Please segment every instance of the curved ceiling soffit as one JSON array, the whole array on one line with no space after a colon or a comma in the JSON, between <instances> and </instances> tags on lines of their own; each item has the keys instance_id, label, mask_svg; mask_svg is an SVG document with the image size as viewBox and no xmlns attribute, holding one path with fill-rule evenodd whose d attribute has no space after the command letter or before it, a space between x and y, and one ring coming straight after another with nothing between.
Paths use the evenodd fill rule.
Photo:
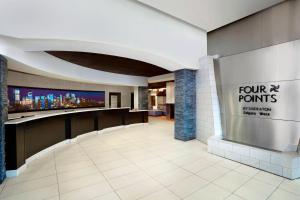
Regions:
<instances>
[{"instance_id":1,"label":"curved ceiling soffit","mask_svg":"<svg viewBox=\"0 0 300 200\"><path fill-rule=\"evenodd\" d=\"M9 45L9 42L0 42L0 53L8 58L9 68L15 70L49 77L54 78L59 78L67 80L74 81L89 83L102 84L114 85L135 86L147 86L147 79L146 77L126 75L100 71L87 68L61 60L44 52L25 52L17 47L13 44Z\"/></svg>"},{"instance_id":2,"label":"curved ceiling soffit","mask_svg":"<svg viewBox=\"0 0 300 200\"><path fill-rule=\"evenodd\" d=\"M120 44L111 43L102 41L103 42L95 42L75 40L53 39L23 39L10 37L6 36L2 36L2 38L10 43L27 52L42 51L69 51L91 53L102 54L122 57L136 60L148 63L165 69L170 71L174 71L185 68L188 69L198 69L198 62L193 65L188 65L183 63L176 59L168 57L164 55L154 53L144 49L140 49L133 47L127 46Z\"/></svg>"}]
</instances>

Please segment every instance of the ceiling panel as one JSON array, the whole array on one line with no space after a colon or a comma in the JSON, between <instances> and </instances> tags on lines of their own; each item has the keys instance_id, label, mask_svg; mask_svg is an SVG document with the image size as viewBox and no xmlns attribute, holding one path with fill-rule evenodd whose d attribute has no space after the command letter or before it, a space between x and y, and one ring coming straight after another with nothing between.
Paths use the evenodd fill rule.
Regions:
<instances>
[{"instance_id":1,"label":"ceiling panel","mask_svg":"<svg viewBox=\"0 0 300 200\"><path fill-rule=\"evenodd\" d=\"M136 0L149 6L173 16L187 22L204 30L208 32L240 19L252 14L284 1L285 0Z\"/></svg>"}]
</instances>

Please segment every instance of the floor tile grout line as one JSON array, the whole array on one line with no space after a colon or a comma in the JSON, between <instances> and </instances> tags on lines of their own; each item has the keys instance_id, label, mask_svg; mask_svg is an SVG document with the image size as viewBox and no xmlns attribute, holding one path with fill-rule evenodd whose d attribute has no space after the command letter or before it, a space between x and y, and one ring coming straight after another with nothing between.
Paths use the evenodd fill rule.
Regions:
<instances>
[{"instance_id":1,"label":"floor tile grout line","mask_svg":"<svg viewBox=\"0 0 300 200\"><path fill-rule=\"evenodd\" d=\"M22 181L15 183L11 185L7 185L9 183L7 182L9 178L6 178L4 182L5 182L5 184L5 185L3 185L7 187L5 188L15 186L19 184L23 184L27 182L33 181L37 181L35 180L46 178L54 175L56 173L52 173L54 174L51 174L35 178ZM2 193L2 192L4 188L5 187L3 187L0 193ZM51 150L49 153L53 153ZM23 175L25 174L27 173L23 173ZM12 177L15 178L17 177ZM30 173L32 173L31 171ZM54 163L54 160L53 161Z\"/></svg>"},{"instance_id":2,"label":"floor tile grout line","mask_svg":"<svg viewBox=\"0 0 300 200\"><path fill-rule=\"evenodd\" d=\"M186 169L181 166L176 165L176 164L169 160L164 158L159 155L156 155L159 157L163 160L177 166L179 168L187 172L193 174L182 179L183 180L188 178L194 175L202 179L204 178L199 177L197 174L199 172L195 173L190 171ZM164 186L167 190L171 192L181 199L188 198L186 197L190 196L190 194L183 198L179 197L179 196L169 189L169 187L170 187L176 183L169 185L168 186ZM210 182L204 179L205 181L209 182L206 185L198 189L197 190L197 191L190 193L192 194L200 190L201 189L202 189L210 184ZM208 166L203 169L205 169L211 167L209 166ZM195 162L196 162L200 160L201 158L196 161L192 161ZM215 165L217 163L216 161Z\"/></svg>"},{"instance_id":3,"label":"floor tile grout line","mask_svg":"<svg viewBox=\"0 0 300 200\"><path fill-rule=\"evenodd\" d=\"M286 192L290 193L297 196L300 196L300 194L297 194L288 190L284 188L280 187L285 181L294 181L286 178L283 178L283 179L278 186L278 189L283 190ZM300 179L295 179L298 180Z\"/></svg>"},{"instance_id":4,"label":"floor tile grout line","mask_svg":"<svg viewBox=\"0 0 300 200\"><path fill-rule=\"evenodd\" d=\"M236 194L230 194L232 195L228 196L225 200L229 198L230 196L234 196L233 195L238 197L243 200L248 200L246 199L245 198L240 196Z\"/></svg>"},{"instance_id":5,"label":"floor tile grout line","mask_svg":"<svg viewBox=\"0 0 300 200\"><path fill-rule=\"evenodd\" d=\"M258 172L253 176L251 176L250 179L249 179L239 186L239 187L232 191L230 195L236 195L240 197L240 196L234 193L237 191L242 187L252 180L255 180L254 176L255 178L255 175L256 175L260 172ZM244 199L243 197L242 199Z\"/></svg>"},{"instance_id":6,"label":"floor tile grout line","mask_svg":"<svg viewBox=\"0 0 300 200\"><path fill-rule=\"evenodd\" d=\"M268 197L266 200L270 198L273 193L280 189L285 191L286 192L290 193L294 195L298 195L297 194L289 191L282 188L280 188L280 186L285 180L289 180L283 177L281 177L275 174L273 174L269 172L264 171L256 168L253 169L257 169L259 172L255 174L252 178L252 179L264 184L270 185L271 186L275 186L275 188L272 192ZM257 176L260 172L264 172L268 174L274 175L274 176L282 178L282 179L278 185L269 184L269 183L262 181L261 180L256 178L256 174ZM244 165L247 166L249 165Z\"/></svg>"},{"instance_id":7,"label":"floor tile grout line","mask_svg":"<svg viewBox=\"0 0 300 200\"><path fill-rule=\"evenodd\" d=\"M134 162L126 157L122 154L121 155L122 157L128 160L133 164L136 166L146 174L152 179L156 182L164 188L162 189L165 189L172 193L173 194L180 199L182 199L181 197L176 194L168 188L171 185L167 186L163 185L163 184L156 180L156 176L154 176L150 174L144 169L142 168ZM170 163L169 160L167 160L154 153L154 154L153 153L152 151L147 150L145 150L150 152L150 153L161 158L163 160L169 163ZM140 198L139 199L143 198L149 195L146 195ZM178 168L180 168L177 165L175 166ZM190 176L186 177L183 179L190 177ZM134 184L129 184L131 185L135 184L133 183ZM173 164L172 162L171 164ZM154 165L156 165L155 163Z\"/></svg>"},{"instance_id":8,"label":"floor tile grout line","mask_svg":"<svg viewBox=\"0 0 300 200\"><path fill-rule=\"evenodd\" d=\"M131 161L131 160L126 157L124 159L129 161L134 164L135 164L135 163ZM207 166L210 167L216 165L218 165L216 164L220 161L216 162L212 165L211 166ZM170 160L162 158L164 161L171 162ZM238 173L239 173L239 172L235 170L236 168L235 169L231 169L230 171L234 171ZM156 180L155 177L150 176L153 178ZM169 189L167 188L163 185L164 188ZM198 175L194 173L193 173L191 174ZM141 168L139 166L136 167ZM230 173L228 172L224 174ZM120 155L124 156L123 154ZM253 177L256 175L251 176ZM120 152L116 152L119 153L120 154ZM188 172L192 173L189 171L188 171ZM202 158L198 159L199 160ZM185 170L184 167L183 169ZM241 172L240 174L242 174Z\"/></svg>"},{"instance_id":9,"label":"floor tile grout line","mask_svg":"<svg viewBox=\"0 0 300 200\"><path fill-rule=\"evenodd\" d=\"M266 199L266 200L270 199L273 194L280 188L280 185L286 180L283 180L285 179L281 180L280 184L278 184L278 185Z\"/></svg>"},{"instance_id":10,"label":"floor tile grout line","mask_svg":"<svg viewBox=\"0 0 300 200\"><path fill-rule=\"evenodd\" d=\"M90 165L78 168L72 171L81 170L87 167L93 166L93 164ZM58 172L58 175L62 174L67 173L70 171L68 170L66 171L62 171Z\"/></svg>"},{"instance_id":11,"label":"floor tile grout line","mask_svg":"<svg viewBox=\"0 0 300 200\"><path fill-rule=\"evenodd\" d=\"M148 176L156 182L161 185L162 184L157 181L149 174L142 168L130 159L129 159L125 156L119 152L118 153L123 159L127 160L132 164L142 171ZM123 188L127 187L128 186L130 186L136 183L138 182L136 182L134 183L133 183L124 187ZM134 171L133 173L135 173ZM129 174L131 174L130 172ZM125 174L124 176L126 176Z\"/></svg>"},{"instance_id":12,"label":"floor tile grout line","mask_svg":"<svg viewBox=\"0 0 300 200\"><path fill-rule=\"evenodd\" d=\"M6 184L6 188L9 187L11 187L16 186L20 184L24 184L28 182L40 180L39 179L49 178L47 177L53 176L56 174L54 173L49 175L48 175L32 179L22 181L15 183L11 185L7 185L7 182ZM3 187L2 190L4 189Z\"/></svg>"},{"instance_id":13,"label":"floor tile grout line","mask_svg":"<svg viewBox=\"0 0 300 200\"><path fill-rule=\"evenodd\" d=\"M235 170L240 166L239 166L235 168L229 168L223 167L229 170L228 172L227 172L215 179L210 181L203 178L198 175L198 173L201 171L194 173L185 169L180 166L180 168L193 174L209 182L208 183L208 184L201 188L200 188L196 191L185 197L186 198L191 195L206 187L210 184L212 184L218 187L221 187L218 185L214 184L214 182L215 180L224 176L229 173L234 171L235 172L245 176L246 176L248 175L246 175L241 173ZM218 163L222 162L223 161L225 160L221 160L214 163L214 164L209 166L202 169L203 170L210 168L210 167L218 165ZM259 173L260 169L256 174L252 176L247 176L250 177L250 178L247 182L254 178L254 176ZM239 189L239 188L234 191L230 193L228 197L232 195L235 195L234 192ZM229 192L231 192L222 187L220 188L224 189ZM234 163L236 163L241 165L242 166L244 166L237 162ZM243 184L240 186L241 187ZM233 162L235 161L231 161ZM242 199L244 199L243 197ZM245 183L246 185L246 182Z\"/></svg>"},{"instance_id":14,"label":"floor tile grout line","mask_svg":"<svg viewBox=\"0 0 300 200\"><path fill-rule=\"evenodd\" d=\"M98 173L98 170L97 172L88 174L87 175L83 175L70 179L66 181L63 181L60 183L64 184L68 182L71 182L77 179L83 178L84 177L93 175ZM84 169L83 167L82 169ZM100 180L99 182L101 182Z\"/></svg>"},{"instance_id":15,"label":"floor tile grout line","mask_svg":"<svg viewBox=\"0 0 300 200\"><path fill-rule=\"evenodd\" d=\"M110 178L113 179L114 179L125 176L136 173L135 170L134 172L130 172L114 177ZM96 166L97 170L100 170L102 173L105 172L111 171L109 170L105 171L102 172L98 167L97 165L98 165L97 163ZM113 170L115 170L123 167L125 166L119 166L121 167L117 167L110 170ZM130 163L130 160L129 159L125 159L128 160ZM128 166L130 165L125 165ZM115 161L117 161L116 159Z\"/></svg>"},{"instance_id":16,"label":"floor tile grout line","mask_svg":"<svg viewBox=\"0 0 300 200\"><path fill-rule=\"evenodd\" d=\"M168 187L166 187L154 178L151 174L147 173L147 171L139 166L134 162L126 157L122 154L121 155L123 158L128 160L134 165L142 171L152 179L160 185L162 186L162 188L166 189L172 193L177 197L179 196L177 195L171 191L166 188ZM141 197L136 200L141 199L145 197L150 195L148 194L146 195ZM161 188L158 190L154 192L157 192L161 190ZM134 182L133 184L127 185L129 186L135 184ZM181 199L180 196L179 198Z\"/></svg>"},{"instance_id":17,"label":"floor tile grout line","mask_svg":"<svg viewBox=\"0 0 300 200\"><path fill-rule=\"evenodd\" d=\"M100 182L95 183L85 186L80 187L75 189L73 189L65 193L61 193L61 195L62 195L73 192L80 189L91 186L91 185L100 183L101 182L103 181L98 181ZM78 177L79 178L86 177L84 176L88 176L90 175L86 175ZM74 145L79 145L75 143L74 143ZM79 169L84 169L84 167L83 167ZM75 179L77 178L75 178L71 180L69 181L71 181ZM93 164L90 166L95 166ZM66 182L68 182L67 180ZM98 172L98 169L97 170Z\"/></svg>"},{"instance_id":18,"label":"floor tile grout line","mask_svg":"<svg viewBox=\"0 0 300 200\"><path fill-rule=\"evenodd\" d=\"M233 191L232 192L229 197L232 195L235 195L244 200L245 198L240 196L240 195L234 193L237 191L244 185L252 180L256 180L255 177L260 171L259 169L258 172L257 172L252 176L251 177L251 178L239 187L235 190ZM256 169L255 167L254 169ZM235 171L234 169L233 171ZM242 174L241 172L240 174Z\"/></svg>"},{"instance_id":19,"label":"floor tile grout line","mask_svg":"<svg viewBox=\"0 0 300 200\"><path fill-rule=\"evenodd\" d=\"M241 174L243 174L237 171L234 171ZM164 159L164 160L169 161L169 160ZM235 169L230 170L233 171ZM131 159L130 161L132 162ZM197 175L196 173L195 175ZM243 175L245 175L244 173ZM128 159L128 158L127 157L127 159ZM189 172L190 172L190 171L189 170ZM255 176L255 175L254 174L254 176Z\"/></svg>"},{"instance_id":20,"label":"floor tile grout line","mask_svg":"<svg viewBox=\"0 0 300 200\"><path fill-rule=\"evenodd\" d=\"M78 144L79 146L82 150L87 156L94 165L99 173L101 174L107 183L107 185L108 183L113 192L117 195L120 200L121 200L121 198L117 192L115 190L109 181L104 175L98 168L96 164L90 156L89 158L89 156L86 152L84 148L80 145L80 142L77 142L77 146ZM97 196L99 197L105 195L104 193L103 195ZM97 134L96 136L98 136Z\"/></svg>"},{"instance_id":21,"label":"floor tile grout line","mask_svg":"<svg viewBox=\"0 0 300 200\"><path fill-rule=\"evenodd\" d=\"M179 165L173 162L173 160L178 158L171 156L167 156L168 152L165 156L161 156L160 158L164 161L165 161L174 165L179 169L181 169L188 172L192 175L198 176L199 177L209 182L208 185L213 182L217 179L215 179L211 181L205 179L198 175L199 172L206 169L211 167L214 166L218 165L218 163L223 161L214 162L214 164L205 168L202 169L198 172L192 172L183 168ZM149 150L149 148L143 148L142 141L137 141L136 145L135 142L131 142L131 144L137 147L137 151L140 149L148 152L158 157L160 156L155 153L155 152L159 152L156 150L154 151ZM235 192L240 189L243 185L250 181L254 179L260 182L264 182L255 178L255 177L261 170L254 175L252 176L246 176L250 177L252 177L238 188L230 193L230 195L235 195L239 197L241 197L233 192ZM168 190L169 185L168 187L160 183L155 177L157 177L156 175L154 176L145 172L149 177L160 184L163 188ZM174 151L175 151L182 149L186 149L184 148L177 148L177 143L167 143L168 147L170 146L170 150L171 149L174 147ZM114 151L119 154L117 155L124 156L121 152L122 148L116 148L114 147L109 150ZM95 163L94 160L89 157L89 155L86 155L91 162L93 162L93 166L96 166L97 171L99 171L99 173L103 174L96 164ZM283 179L276 187L272 193L270 194L268 198L275 192L277 191L285 180ZM228 168L226 168L231 170L222 175L223 176L233 171L243 175L247 175L244 173L242 173L236 170L237 168L232 169ZM129 159L131 158L126 157L126 161L127 160L131 163L136 165L134 161L135 160ZM179 158L185 156L189 154L189 150L178 157ZM157 149L161 149L163 145L162 141L157 147ZM0 192L1 193L6 186L7 188L7 183L6 181ZM283 190L291 194L295 194L283 188L280 188ZM85 150L86 146L82 146L80 145L81 150ZM129 136L125 136L127 137L123 137L128 139L128 141L132 141ZM106 181L110 184L109 180L103 175ZM137 165L137 167L143 171L144 171L144 169ZM206 154L203 158L203 160L204 159L208 158ZM56 176L58 175L57 168L55 168L56 172ZM124 146L122 144L118 145L117 143L116 147L120 146ZM113 187L111 186L112 190L113 188L114 193L116 193ZM172 154L172 149L168 153ZM124 152L131 152L131 150L127 151ZM149 142L149 144L153 143L155 142ZM193 161L191 162L197 162L197 160ZM202 159L202 158L199 158L198 161ZM271 185L273 184L270 184L266 183L266 184ZM56 164L56 159L55 161L55 166ZM58 182L58 178L57 176L57 180ZM217 177L220 178L221 176ZM229 198L229 195L228 197L225 198ZM87 152L84 153L87 154ZM157 140L152 140L155 141ZM120 177L122 176L117 176ZM41 178L36 178L39 179ZM143 198L145 197L140 197Z\"/></svg>"},{"instance_id":22,"label":"floor tile grout line","mask_svg":"<svg viewBox=\"0 0 300 200\"><path fill-rule=\"evenodd\" d=\"M7 180L2 181L5 182L2 184L4 184L1 190L0 195L0 199L2 195L3 190L4 192L4 188L5 188L7 184Z\"/></svg>"},{"instance_id":23,"label":"floor tile grout line","mask_svg":"<svg viewBox=\"0 0 300 200\"><path fill-rule=\"evenodd\" d=\"M73 170L72 171L79 171L89 167L94 167L93 163L92 165L88 166L81 167ZM56 173L59 175L57 176L64 174L71 172L71 171L64 171ZM69 181L68 179L67 181L63 181L65 182ZM78 177L82 177L83 176L78 176ZM82 175L84 176L86 175ZM70 180L72 180L71 178Z\"/></svg>"},{"instance_id":24,"label":"floor tile grout line","mask_svg":"<svg viewBox=\"0 0 300 200\"><path fill-rule=\"evenodd\" d=\"M231 194L231 195L235 193L237 191L242 187L253 179L255 178L253 177L249 177L249 179L243 183L238 187L232 191L227 190L227 189L220 186L214 183L213 184L222 188L232 193Z\"/></svg>"},{"instance_id":25,"label":"floor tile grout line","mask_svg":"<svg viewBox=\"0 0 300 200\"><path fill-rule=\"evenodd\" d=\"M57 183L56 183L49 185L37 188L38 189L34 189L26 191L25 191L18 193L9 195L2 197L0 197L0 199L5 198L6 198L22 194L35 191L49 187L53 186L57 186ZM49 198L51 198L50 196Z\"/></svg>"},{"instance_id":26,"label":"floor tile grout line","mask_svg":"<svg viewBox=\"0 0 300 200\"><path fill-rule=\"evenodd\" d=\"M30 190L24 191L19 193L7 195L8 196L0 197L1 200L1 198L5 198L18 195L30 192L39 190L45 188L53 186L58 184L56 182L55 184L51 184L46 186L41 187ZM52 175L48 176L40 178L39 179L43 179L51 176L53 176L55 175ZM2 196L2 192L4 191L4 186L1 192L1 196ZM5 183L5 186L7 186L7 183ZM51 153L53 153L52 150ZM34 179L37 180L38 180L38 179ZM31 181L26 181L29 182ZM50 196L49 198L51 198Z\"/></svg>"},{"instance_id":27,"label":"floor tile grout line","mask_svg":"<svg viewBox=\"0 0 300 200\"><path fill-rule=\"evenodd\" d=\"M40 179L45 178L43 177L39 178L37 179ZM27 192L31 192L29 191L24 191ZM5 184L7 184L6 181ZM4 185L3 188L4 190ZM51 153L53 153L52 151ZM39 187L39 189L40 189L40 188ZM31 189L31 191L32 191L32 190ZM22 193L23 193L23 192L22 191Z\"/></svg>"},{"instance_id":28,"label":"floor tile grout line","mask_svg":"<svg viewBox=\"0 0 300 200\"><path fill-rule=\"evenodd\" d=\"M114 167L112 168L103 170L99 169L100 170L103 172L108 172L109 171L118 169L122 167L128 166L132 163L128 164L126 164L123 166ZM114 162L118 161L116 160L117 161L112 161ZM99 165L98 163L97 165ZM111 163L111 162L110 161L110 163Z\"/></svg>"},{"instance_id":29,"label":"floor tile grout line","mask_svg":"<svg viewBox=\"0 0 300 200\"><path fill-rule=\"evenodd\" d=\"M204 178L200 177L199 177L198 172L195 173L190 171L186 169L181 166L177 165L173 162L170 160L166 159L162 157L161 158L164 160L173 164L174 164L183 170L190 173L202 179ZM205 179L204 180L208 182L206 185L198 189L194 192L193 192L185 197L183 198L186 198L191 195L206 187L214 181L215 180L209 181ZM217 163L222 162L222 160L218 161L213 163L215 164L213 164L202 169L204 170L209 168L210 167L217 165ZM196 162L200 160L201 158L194 161L188 163L191 163ZM224 175L234 170L235 169L229 169L230 171L224 174ZM167 188L169 191L168 187L172 186L170 184ZM189 176L183 179L183 180L189 177L191 176ZM186 156L184 155L182 156L178 156L181 157ZM161 157L159 155L157 156ZM222 176L218 177L219 178ZM203 159L205 159L204 157Z\"/></svg>"},{"instance_id":30,"label":"floor tile grout line","mask_svg":"<svg viewBox=\"0 0 300 200\"><path fill-rule=\"evenodd\" d=\"M183 179L182 180L186 179L192 176L196 176L206 181L207 182L209 182L204 186L200 188L199 187L199 191L201 188L203 188L210 183L210 182L198 176L197 174L187 170L181 167L178 167L181 169L192 174L192 175L187 177ZM172 184L167 187L168 188L170 187L175 184ZM185 198L189 196L188 194ZM191 194L194 193L193 191ZM197 190L198 192L198 188Z\"/></svg>"},{"instance_id":31,"label":"floor tile grout line","mask_svg":"<svg viewBox=\"0 0 300 200\"><path fill-rule=\"evenodd\" d=\"M282 190L286 192L294 195L299 196L300 199L300 194L295 193L288 190L284 188L281 188L280 186L276 189L281 190Z\"/></svg>"},{"instance_id":32,"label":"floor tile grout line","mask_svg":"<svg viewBox=\"0 0 300 200\"><path fill-rule=\"evenodd\" d=\"M58 190L58 192L59 200L61 199L60 187L59 182L57 169L56 162L56 153L55 149L53 153L54 155L55 169L57 182Z\"/></svg>"},{"instance_id":33,"label":"floor tile grout line","mask_svg":"<svg viewBox=\"0 0 300 200\"><path fill-rule=\"evenodd\" d=\"M193 195L194 194L202 189L205 189L203 188L210 186L208 185L212 184L222 189L225 189L221 187L217 185L216 185L213 183L216 179L209 181L206 180L208 183L204 186L198 189L185 197L186 198ZM231 172L235 170L232 169L228 169L230 170L226 173L218 177L217 179L222 177ZM195 175L199 177L198 173L197 175L198 171L197 173L192 173ZM216 162L215 166L217 164ZM204 179L201 177L200 177L200 178ZM205 169L207 169L206 167Z\"/></svg>"},{"instance_id":34,"label":"floor tile grout line","mask_svg":"<svg viewBox=\"0 0 300 200\"><path fill-rule=\"evenodd\" d=\"M236 194L231 194L224 199L225 200L226 200L230 198L232 196L236 196L242 200L248 200L246 199L245 198L240 196Z\"/></svg>"},{"instance_id":35,"label":"floor tile grout line","mask_svg":"<svg viewBox=\"0 0 300 200\"><path fill-rule=\"evenodd\" d=\"M161 158L165 161L166 161L170 163L170 161L173 165L175 163L173 163L169 160L162 157ZM141 167L135 164L135 163L130 160L129 161L135 165L139 168L144 171L144 169L140 168ZM175 164L177 167L182 169L191 173L191 172L185 169L180 167ZM219 162L216 162L212 165L207 167L207 168L217 164ZM156 180L155 177L154 177L149 174L147 174L151 176L149 177L151 177L155 180ZM197 176L199 176L197 174L193 173L191 174L193 174ZM168 189L168 188L163 185L164 188ZM126 156L125 159L127 159L128 161L128 159ZM231 169L232 172L234 169ZM125 156L123 154L120 155ZM198 159L199 160L202 158Z\"/></svg>"},{"instance_id":36,"label":"floor tile grout line","mask_svg":"<svg viewBox=\"0 0 300 200\"><path fill-rule=\"evenodd\" d=\"M231 192L229 191L225 188L221 187L221 188L226 190L226 191L230 192L229 196L225 198L229 198L232 195L236 195L235 192L248 182L253 179L254 179L257 174L263 170L261 170L257 169L258 170L259 171L252 176L249 176L244 174L237 171L236 170L238 167L232 169L228 168L227 169L231 170L226 173L218 177L217 179L222 177L231 172L233 172L233 171L242 175L250 177L250 179L248 180L243 184L235 190ZM210 168L208 167L216 166L219 162L223 162L222 161L218 161L212 165L205 168L202 169L204 170ZM210 183L208 184L212 184L218 187L220 187L220 186L213 183L216 179L213 180L208 182ZM195 193L204 188L203 186L202 188L201 188L195 192L191 193L191 195L189 195L186 197L190 196ZM252 167L247 165L242 165L241 163L235 162L237 163L241 165L242 166L247 166L252 168L254 167ZM200 173L198 172L195 174L194 172L193 174L197 176L200 176L197 173ZM238 195L237 196L241 197L239 198L245 199L243 198ZM276 190L277 190L276 188L273 192ZM204 179L207 181L209 180ZM257 180L260 182L262 181ZM207 184L205 187L208 186ZM182 169L186 170L183 168L182 168ZM234 162L236 161L232 161ZM225 166L224 168L226 168ZM255 168L253 169L255 169L257 168ZM201 176L200 178L202 178ZM269 183L268 185L270 185Z\"/></svg>"}]
</instances>

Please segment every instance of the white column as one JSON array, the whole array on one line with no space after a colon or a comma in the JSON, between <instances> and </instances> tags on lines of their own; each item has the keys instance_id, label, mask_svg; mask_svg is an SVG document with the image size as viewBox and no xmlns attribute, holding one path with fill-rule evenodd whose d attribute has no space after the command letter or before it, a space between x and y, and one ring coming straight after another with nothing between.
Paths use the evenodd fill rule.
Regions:
<instances>
[{"instance_id":1,"label":"white column","mask_svg":"<svg viewBox=\"0 0 300 200\"><path fill-rule=\"evenodd\" d=\"M173 82L167 82L166 85L166 103L169 104L174 104L175 102L175 92L174 87L175 89L175 83Z\"/></svg>"},{"instance_id":2,"label":"white column","mask_svg":"<svg viewBox=\"0 0 300 200\"><path fill-rule=\"evenodd\" d=\"M134 109L138 109L139 107L139 103L138 100L139 102L138 93L139 93L138 90L138 86L135 86L134 89Z\"/></svg>"},{"instance_id":3,"label":"white column","mask_svg":"<svg viewBox=\"0 0 300 200\"><path fill-rule=\"evenodd\" d=\"M209 56L205 56L199 60L199 69L196 74L196 135L197 139L201 140L202 142L207 143L207 139L211 136L221 136L222 134L221 122L219 102L217 93L215 76L214 69L214 64L213 57Z\"/></svg>"}]
</instances>

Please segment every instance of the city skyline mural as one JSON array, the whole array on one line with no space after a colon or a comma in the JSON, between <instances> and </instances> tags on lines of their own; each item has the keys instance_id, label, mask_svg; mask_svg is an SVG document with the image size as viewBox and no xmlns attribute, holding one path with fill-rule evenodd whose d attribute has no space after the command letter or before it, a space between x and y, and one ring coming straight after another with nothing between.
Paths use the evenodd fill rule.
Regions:
<instances>
[{"instance_id":1,"label":"city skyline mural","mask_svg":"<svg viewBox=\"0 0 300 200\"><path fill-rule=\"evenodd\" d=\"M92 91L70 90L52 89L38 88L24 87L12 86L8 86L8 100L9 105L8 112L10 113L19 112L38 111L47 110L64 109L77 108L100 107L105 107L105 91Z\"/></svg>"}]
</instances>

